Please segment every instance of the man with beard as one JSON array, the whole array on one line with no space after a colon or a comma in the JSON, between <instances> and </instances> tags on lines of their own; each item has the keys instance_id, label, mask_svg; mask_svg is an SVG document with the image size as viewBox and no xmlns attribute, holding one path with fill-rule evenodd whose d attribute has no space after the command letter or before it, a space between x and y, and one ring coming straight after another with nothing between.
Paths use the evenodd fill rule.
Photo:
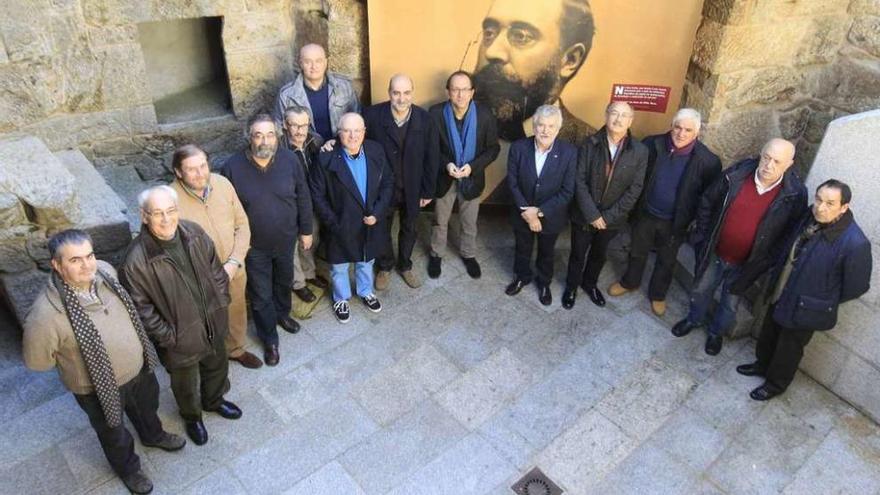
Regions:
<instances>
[{"instance_id":1,"label":"man with beard","mask_svg":"<svg viewBox=\"0 0 880 495\"><path fill-rule=\"evenodd\" d=\"M449 77L445 83L449 100L434 105L428 110L440 132L440 164L435 194L437 199L434 212L428 270L429 277L437 279L441 273L441 254L446 251L448 225L454 205L458 202L461 228L460 243L460 254L470 277L475 279L481 277L481 269L475 257L477 226L480 196L485 186L485 168L495 160L500 151L495 117L486 105L476 105L473 100L475 90L471 75L465 71L455 71Z\"/></svg>"},{"instance_id":2,"label":"man with beard","mask_svg":"<svg viewBox=\"0 0 880 495\"><path fill-rule=\"evenodd\" d=\"M366 137L381 144L392 167L395 180L394 193L386 222L382 223L383 249L376 262L378 271L375 282L376 289L385 290L389 284L391 271L395 264L391 233L394 211L398 211L400 221L396 267L407 285L413 288L419 287L421 282L412 270L412 254L416 239L416 222L420 209L432 201L435 189L439 164L439 135L435 124L427 111L413 103L414 86L411 78L404 74L398 74L390 78L388 92L390 100L367 108L364 113L367 130Z\"/></svg>"},{"instance_id":3,"label":"man with beard","mask_svg":"<svg viewBox=\"0 0 880 495\"><path fill-rule=\"evenodd\" d=\"M482 23L482 39L474 78L476 86L482 89L475 98L487 104L498 120L499 137L511 142L524 137L533 130L529 119L541 104L552 104L560 107L564 122L559 137L574 144L596 131L585 122L573 116L562 103L560 96L565 86L577 73L590 51L595 28L589 0L556 0L537 6L533 0L496 0Z\"/></svg>"},{"instance_id":4,"label":"man with beard","mask_svg":"<svg viewBox=\"0 0 880 495\"><path fill-rule=\"evenodd\" d=\"M298 237L303 249L310 249L312 242L312 204L307 180L293 153L284 148L278 149L279 133L273 118L267 114L258 114L247 123L246 138L251 142L248 148L230 157L221 172L233 185L248 217L251 230L251 247L245 261L248 276L247 290L257 331L264 345L264 356L267 366L278 365L279 359L277 324L290 333L297 333L300 328L298 323L290 317L294 248Z\"/></svg>"}]
</instances>

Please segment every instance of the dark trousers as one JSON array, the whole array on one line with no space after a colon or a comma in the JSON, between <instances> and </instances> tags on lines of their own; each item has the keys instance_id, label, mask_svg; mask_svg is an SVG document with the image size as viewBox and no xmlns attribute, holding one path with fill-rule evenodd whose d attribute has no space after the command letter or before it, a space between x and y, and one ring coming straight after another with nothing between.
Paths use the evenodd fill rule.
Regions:
<instances>
[{"instance_id":1,"label":"dark trousers","mask_svg":"<svg viewBox=\"0 0 880 495\"><path fill-rule=\"evenodd\" d=\"M276 325L279 320L290 313L292 304L291 299L291 293L293 281L293 260L295 243L290 243L287 247L274 251L251 248L246 256L247 284L247 294L251 304L253 318L257 332L264 345L277 345L279 340Z\"/></svg>"},{"instance_id":2,"label":"dark trousers","mask_svg":"<svg viewBox=\"0 0 880 495\"><path fill-rule=\"evenodd\" d=\"M786 390L793 380L804 353L804 349L813 336L814 331L785 328L776 323L772 316L775 305L771 305L765 318L763 325L756 347L756 354L758 365L765 370L766 384L775 391L780 393Z\"/></svg>"},{"instance_id":3,"label":"dark trousers","mask_svg":"<svg viewBox=\"0 0 880 495\"><path fill-rule=\"evenodd\" d=\"M96 393L83 395L74 394L76 401L86 414L92 427L95 431L103 451L114 472L122 478L140 470L140 460L134 449L133 438L123 424L112 428L108 425ZM119 387L122 404L125 412L143 443L159 443L163 433L161 422L157 415L159 387L155 375L144 367L139 375Z\"/></svg>"},{"instance_id":4,"label":"dark trousers","mask_svg":"<svg viewBox=\"0 0 880 495\"><path fill-rule=\"evenodd\" d=\"M579 225L572 222L571 231L571 251L568 264L568 270L566 284L567 288L572 290L581 285L586 288L595 288L601 271L606 261L607 249L610 242L617 235L618 231L609 229L601 230L596 229L590 225Z\"/></svg>"},{"instance_id":5,"label":"dark trousers","mask_svg":"<svg viewBox=\"0 0 880 495\"><path fill-rule=\"evenodd\" d=\"M655 301L664 301L672 280L681 241L672 234L672 220L664 220L647 213L642 213L633 228L631 236L631 250L629 256L627 268L620 282L623 287L629 289L637 289L640 285L650 249L656 249L656 260L648 291L649 299Z\"/></svg>"},{"instance_id":6,"label":"dark trousers","mask_svg":"<svg viewBox=\"0 0 880 495\"><path fill-rule=\"evenodd\" d=\"M552 280L554 260L554 249L558 234L533 233L529 230L514 228L515 244L514 273L516 277L526 282L531 282L534 274L531 268L531 256L535 240L537 237L537 255L535 264L537 284L542 287L548 286Z\"/></svg>"},{"instance_id":7,"label":"dark trousers","mask_svg":"<svg viewBox=\"0 0 880 495\"><path fill-rule=\"evenodd\" d=\"M229 390L230 386L228 379L228 362L223 339L214 337L212 344L214 352L203 358L197 363L187 367L168 370L172 392L177 403L181 417L188 421L196 421L201 419L202 409L212 410L218 407L223 399L223 395Z\"/></svg>"},{"instance_id":8,"label":"dark trousers","mask_svg":"<svg viewBox=\"0 0 880 495\"><path fill-rule=\"evenodd\" d=\"M391 271L395 266L400 271L412 270L412 255L416 239L416 223L419 211L413 212L408 211L405 202L400 202L395 207L389 208L388 216L382 226L382 254L378 256L376 262L379 271ZM396 265L393 248L392 233L393 220L395 211L398 211L399 223L397 257Z\"/></svg>"}]
</instances>

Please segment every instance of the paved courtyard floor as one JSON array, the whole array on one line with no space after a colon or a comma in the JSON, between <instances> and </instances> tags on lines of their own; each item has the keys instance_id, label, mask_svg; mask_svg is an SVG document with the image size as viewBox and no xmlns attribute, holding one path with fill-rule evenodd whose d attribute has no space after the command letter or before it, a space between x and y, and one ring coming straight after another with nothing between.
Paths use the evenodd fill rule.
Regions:
<instances>
[{"instance_id":1,"label":"paved courtyard floor","mask_svg":"<svg viewBox=\"0 0 880 495\"><path fill-rule=\"evenodd\" d=\"M568 494L778 494L880 493L880 427L801 373L786 395L766 403L751 401L747 394L761 379L738 376L734 367L753 359L753 340L727 341L720 356L705 356L701 331L677 340L668 330L684 314L685 294L675 286L665 318L654 317L643 294L609 299L607 308L597 309L582 292L574 309L566 312L559 303L569 238L558 242L553 306L540 306L533 285L514 298L502 292L512 276L512 236L503 216L486 214L480 224L482 279L472 281L455 255L445 258L442 277L412 291L395 275L390 289L379 295L385 308L376 316L354 303L351 324L336 324L328 304L322 304L298 335L281 334L281 365L252 371L232 363L230 399L245 410L241 420L229 421L209 413L205 416L210 442L172 454L136 445L145 470L155 483L155 493L370 494L511 495L510 485L536 465ZM111 473L85 417L53 372L35 373L25 370L20 358L20 338L5 316L0 341L0 494L125 493L124 485ZM165 372L160 370L161 395L160 414L167 429L184 434ZM607 266L600 285L607 288L621 268L619 259ZM419 254L415 264L424 277L424 254ZM250 349L262 355L256 341Z\"/></svg>"}]
</instances>

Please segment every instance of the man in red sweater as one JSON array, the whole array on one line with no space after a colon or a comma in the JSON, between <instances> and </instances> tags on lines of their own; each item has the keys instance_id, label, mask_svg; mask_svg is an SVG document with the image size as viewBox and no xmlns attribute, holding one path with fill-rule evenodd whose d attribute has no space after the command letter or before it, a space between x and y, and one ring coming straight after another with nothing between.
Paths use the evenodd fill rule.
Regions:
<instances>
[{"instance_id":1,"label":"man in red sweater","mask_svg":"<svg viewBox=\"0 0 880 495\"><path fill-rule=\"evenodd\" d=\"M688 315L673 327L672 332L677 338L687 334L694 328L707 323L708 336L704 351L710 355L717 355L722 348L723 335L734 326L736 309L741 296L769 269L780 244L806 208L806 189L794 170L790 170L795 152L794 144L782 139L772 139L763 146L760 158L744 160L728 168L702 197L697 213L693 242L697 256L694 286L692 290ZM712 317L708 318L709 307L716 291L720 287L719 303Z\"/></svg>"}]
</instances>

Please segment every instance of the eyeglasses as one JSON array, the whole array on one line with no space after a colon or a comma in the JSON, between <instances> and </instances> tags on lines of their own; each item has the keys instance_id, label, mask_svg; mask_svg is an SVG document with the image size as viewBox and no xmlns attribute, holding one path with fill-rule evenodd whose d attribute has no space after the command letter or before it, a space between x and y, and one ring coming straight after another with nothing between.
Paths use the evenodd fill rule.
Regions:
<instances>
[{"instance_id":1,"label":"eyeglasses","mask_svg":"<svg viewBox=\"0 0 880 495\"><path fill-rule=\"evenodd\" d=\"M266 134L259 133L251 134L251 139L258 142L263 141L273 141L277 139L277 135L273 132L270 132Z\"/></svg>"},{"instance_id":2,"label":"eyeglasses","mask_svg":"<svg viewBox=\"0 0 880 495\"><path fill-rule=\"evenodd\" d=\"M297 131L304 130L308 129L310 125L307 123L305 124L300 124L302 125L294 124L287 124L287 128L291 130Z\"/></svg>"},{"instance_id":3,"label":"eyeglasses","mask_svg":"<svg viewBox=\"0 0 880 495\"><path fill-rule=\"evenodd\" d=\"M156 220L164 218L169 218L174 217L178 215L178 208L172 208L167 210L154 210L147 212L147 216L151 218Z\"/></svg>"}]
</instances>

